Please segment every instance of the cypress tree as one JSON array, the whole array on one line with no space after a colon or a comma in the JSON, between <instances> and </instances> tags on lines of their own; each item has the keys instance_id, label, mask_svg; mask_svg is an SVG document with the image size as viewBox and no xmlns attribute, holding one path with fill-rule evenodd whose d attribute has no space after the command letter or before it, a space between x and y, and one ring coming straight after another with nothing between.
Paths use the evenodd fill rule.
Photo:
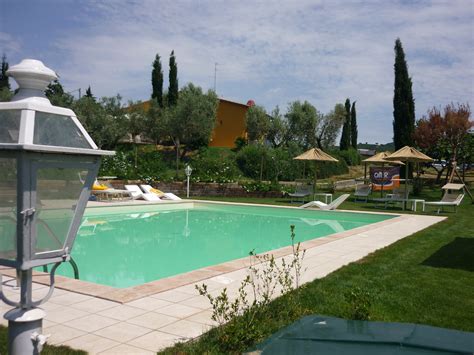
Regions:
<instances>
[{"instance_id":1,"label":"cypress tree","mask_svg":"<svg viewBox=\"0 0 474 355\"><path fill-rule=\"evenodd\" d=\"M345 102L345 111L346 109L344 124L342 130L341 138L340 143L340 150L348 150L351 145L351 138L350 136L351 132L350 125L351 114L350 116L351 107L349 98L347 98Z\"/></svg>"},{"instance_id":2,"label":"cypress tree","mask_svg":"<svg viewBox=\"0 0 474 355\"><path fill-rule=\"evenodd\" d=\"M177 65L174 53L174 49L171 53L169 61L169 81L168 98L168 102L169 106L174 106L177 104L178 98L178 86L177 69Z\"/></svg>"},{"instance_id":3,"label":"cypress tree","mask_svg":"<svg viewBox=\"0 0 474 355\"><path fill-rule=\"evenodd\" d=\"M393 105L394 109L393 113L394 117L393 123L394 137L394 141L395 151L406 145L413 145L413 136L415 128L415 105L412 92L412 81L408 74L408 70L404 52L401 41L398 37L395 43L395 61L394 68L395 76Z\"/></svg>"},{"instance_id":4,"label":"cypress tree","mask_svg":"<svg viewBox=\"0 0 474 355\"><path fill-rule=\"evenodd\" d=\"M357 144L358 132L356 115L355 100L352 104L351 111L351 125L350 123L351 131L351 144L354 149L357 149Z\"/></svg>"},{"instance_id":5,"label":"cypress tree","mask_svg":"<svg viewBox=\"0 0 474 355\"><path fill-rule=\"evenodd\" d=\"M0 75L0 90L6 88L9 90L11 89L9 82L9 78L6 73L9 68L9 65L6 59L6 55L4 54L3 53L2 59Z\"/></svg>"},{"instance_id":6,"label":"cypress tree","mask_svg":"<svg viewBox=\"0 0 474 355\"><path fill-rule=\"evenodd\" d=\"M157 101L159 107L163 108L163 73L159 54L156 54L155 60L152 65L153 69L152 70L152 79L151 77L152 85L152 93L151 97Z\"/></svg>"},{"instance_id":7,"label":"cypress tree","mask_svg":"<svg viewBox=\"0 0 474 355\"><path fill-rule=\"evenodd\" d=\"M86 90L86 92L85 96L94 100L95 100L95 97L93 95L91 91L91 87L89 86Z\"/></svg>"}]
</instances>

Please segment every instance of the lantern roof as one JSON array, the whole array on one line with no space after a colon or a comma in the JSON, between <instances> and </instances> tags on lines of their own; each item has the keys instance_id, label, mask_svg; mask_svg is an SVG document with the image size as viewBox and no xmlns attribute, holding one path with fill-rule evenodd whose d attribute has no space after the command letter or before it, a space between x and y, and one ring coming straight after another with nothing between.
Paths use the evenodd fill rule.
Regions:
<instances>
[{"instance_id":1,"label":"lantern roof","mask_svg":"<svg viewBox=\"0 0 474 355\"><path fill-rule=\"evenodd\" d=\"M7 71L7 75L13 77L18 84L19 90L10 102L0 103L0 150L24 150L48 153L80 154L91 155L113 155L114 152L100 150L77 118L74 112L69 109L52 105L44 93L49 83L58 77L54 71L47 67L40 61L32 59L26 59L13 66Z\"/></svg>"}]
</instances>

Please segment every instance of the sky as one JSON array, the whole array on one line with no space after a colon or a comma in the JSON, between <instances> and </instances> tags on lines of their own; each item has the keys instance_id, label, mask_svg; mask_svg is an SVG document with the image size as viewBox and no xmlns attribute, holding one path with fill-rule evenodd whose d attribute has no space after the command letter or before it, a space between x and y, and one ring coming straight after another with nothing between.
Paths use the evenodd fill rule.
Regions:
<instances>
[{"instance_id":1,"label":"sky","mask_svg":"<svg viewBox=\"0 0 474 355\"><path fill-rule=\"evenodd\" d=\"M180 88L190 82L206 89L214 89L215 68L217 63L216 91L220 97L244 103L251 99L271 111L277 104L284 113L290 101L307 100L325 114L347 98L356 103L360 142L383 143L392 141L394 65L394 43L397 37L401 39L412 79L417 119L422 117L433 106L440 107L452 102L472 103L474 95L474 0L423 1L355 0L236 1L230 0L201 1L93 0L0 0L0 54L5 53L11 66L26 58L39 59L58 73L65 90L78 95L77 89L82 87L82 93L90 85L94 95L98 97L120 94L124 100L148 100L151 94L151 75L152 63L157 53L161 56L165 79L164 88L168 86L168 63L170 51L175 50Z\"/></svg>"}]
</instances>

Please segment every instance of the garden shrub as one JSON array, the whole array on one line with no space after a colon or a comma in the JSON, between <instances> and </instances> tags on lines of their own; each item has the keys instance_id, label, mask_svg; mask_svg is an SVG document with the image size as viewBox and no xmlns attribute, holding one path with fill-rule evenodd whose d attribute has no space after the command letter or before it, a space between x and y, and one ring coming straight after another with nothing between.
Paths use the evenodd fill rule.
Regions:
<instances>
[{"instance_id":1,"label":"garden shrub","mask_svg":"<svg viewBox=\"0 0 474 355\"><path fill-rule=\"evenodd\" d=\"M242 137L239 137L235 140L234 144L234 148L232 148L232 151L237 152L241 150L244 146L248 145L248 141L246 138Z\"/></svg>"},{"instance_id":2,"label":"garden shrub","mask_svg":"<svg viewBox=\"0 0 474 355\"><path fill-rule=\"evenodd\" d=\"M344 159L338 157L334 154L330 153L332 155L340 161L336 163L334 162L316 162L317 166L317 178L320 179L328 178L335 175L340 175L348 173L349 171L348 167ZM311 165L310 170L311 177L314 176L313 171L314 173L313 162L309 162L308 166Z\"/></svg>"},{"instance_id":3,"label":"garden shrub","mask_svg":"<svg viewBox=\"0 0 474 355\"><path fill-rule=\"evenodd\" d=\"M201 150L190 162L190 163L193 168L192 180L196 182L208 182L227 183L236 181L241 175L235 160L235 153L228 150L220 149L219 150L206 148Z\"/></svg>"},{"instance_id":4,"label":"garden shrub","mask_svg":"<svg viewBox=\"0 0 474 355\"><path fill-rule=\"evenodd\" d=\"M347 150L331 152L331 154L335 155L338 159L340 158L344 159L344 160L348 166L353 166L360 165L361 163L361 157L357 150L353 148L350 148Z\"/></svg>"},{"instance_id":5,"label":"garden shrub","mask_svg":"<svg viewBox=\"0 0 474 355\"><path fill-rule=\"evenodd\" d=\"M292 159L296 156L300 154L300 148L293 146L287 147L269 148L268 150L266 162L266 180L277 181L281 180L288 181L292 181L302 176L304 167L304 162Z\"/></svg>"},{"instance_id":6,"label":"garden shrub","mask_svg":"<svg viewBox=\"0 0 474 355\"><path fill-rule=\"evenodd\" d=\"M241 172L247 177L254 179L260 179L260 172L262 159L262 155L265 163L266 148L262 146L251 144L243 147L237 154L236 159L237 165Z\"/></svg>"},{"instance_id":7,"label":"garden shrub","mask_svg":"<svg viewBox=\"0 0 474 355\"><path fill-rule=\"evenodd\" d=\"M144 151L138 152L137 159L137 166L135 169L135 152L133 151L117 151L115 155L106 157L103 158L99 172L99 176L115 176L120 179L138 179L149 182L155 180L166 180L168 169L162 158L161 153L155 150L153 151Z\"/></svg>"},{"instance_id":8,"label":"garden shrub","mask_svg":"<svg viewBox=\"0 0 474 355\"><path fill-rule=\"evenodd\" d=\"M282 180L291 181L302 176L304 165L302 161L293 160L293 158L301 153L300 148L295 145L291 145L287 147L274 148L256 145L247 145L240 150L237 154L236 160L239 168L245 176L254 179L260 179L260 172L263 156L263 172L262 176L263 180L277 181Z\"/></svg>"},{"instance_id":9,"label":"garden shrub","mask_svg":"<svg viewBox=\"0 0 474 355\"><path fill-rule=\"evenodd\" d=\"M372 303L371 296L369 292L358 287L354 287L348 291L343 295L347 303L347 314L345 315L348 319L359 320L370 320L370 310Z\"/></svg>"},{"instance_id":10,"label":"garden shrub","mask_svg":"<svg viewBox=\"0 0 474 355\"><path fill-rule=\"evenodd\" d=\"M257 319L268 318L272 316L268 307L269 303L277 296L287 295L285 312L300 306L301 301L290 292L300 286L301 277L304 271L302 267L306 251L301 246L299 242L295 244L295 225L290 225L292 253L278 262L272 254L257 255L254 251L250 251L250 264L247 277L240 284L237 297L231 301L226 287L220 294L214 295L205 284L195 286L200 295L208 299L212 308L212 314L211 319L218 323L219 327L212 330L216 332L220 344L225 353L240 352L262 338L264 332L258 325Z\"/></svg>"}]
</instances>

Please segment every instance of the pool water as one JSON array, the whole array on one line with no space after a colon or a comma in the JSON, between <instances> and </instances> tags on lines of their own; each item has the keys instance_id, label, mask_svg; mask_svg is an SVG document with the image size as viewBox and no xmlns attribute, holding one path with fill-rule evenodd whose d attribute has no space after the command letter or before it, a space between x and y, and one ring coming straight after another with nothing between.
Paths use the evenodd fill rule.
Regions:
<instances>
[{"instance_id":1,"label":"pool water","mask_svg":"<svg viewBox=\"0 0 474 355\"><path fill-rule=\"evenodd\" d=\"M121 288L129 287L247 256L251 250L260 253L291 245L290 226L295 224L296 242L304 241L348 230L395 217L390 215L319 211L269 207L196 203L184 203L170 207L155 205L138 208L134 207L123 207L91 208L87 210L75 242L72 255L79 268L80 279L95 283ZM57 274L73 277L72 267L65 262L58 270Z\"/></svg>"}]
</instances>

